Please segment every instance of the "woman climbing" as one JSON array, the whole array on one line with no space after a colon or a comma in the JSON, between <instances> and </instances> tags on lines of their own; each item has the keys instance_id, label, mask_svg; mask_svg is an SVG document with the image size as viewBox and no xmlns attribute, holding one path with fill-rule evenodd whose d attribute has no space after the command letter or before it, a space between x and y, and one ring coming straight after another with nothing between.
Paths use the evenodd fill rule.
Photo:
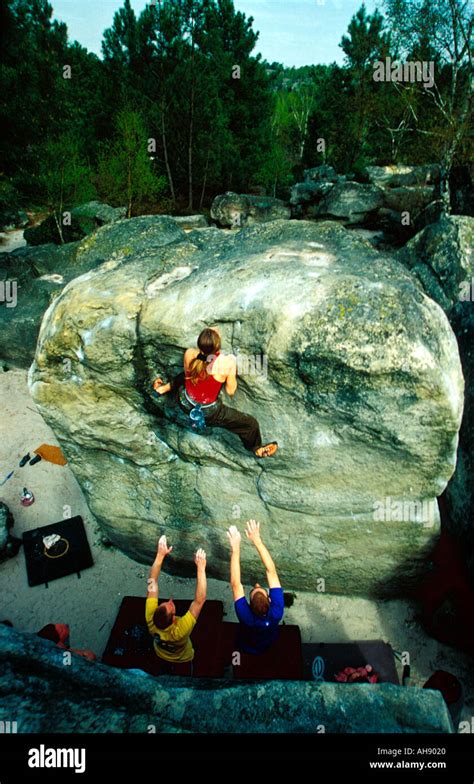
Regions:
<instances>
[{"instance_id":1,"label":"woman climbing","mask_svg":"<svg viewBox=\"0 0 474 784\"><path fill-rule=\"evenodd\" d=\"M271 442L263 445L259 425L255 418L227 406L220 401L219 395L223 385L228 395L233 396L237 388L237 370L235 356L221 354L221 336L216 328L205 328L200 334L197 342L198 348L188 348L184 354L184 372L175 377L171 382L165 383L158 377L152 386L159 395L171 392L184 412L189 415L190 411L200 405L206 424L215 427L222 427L238 435L246 449L253 452L258 458L266 458L274 455L278 448L277 442Z\"/></svg>"}]
</instances>

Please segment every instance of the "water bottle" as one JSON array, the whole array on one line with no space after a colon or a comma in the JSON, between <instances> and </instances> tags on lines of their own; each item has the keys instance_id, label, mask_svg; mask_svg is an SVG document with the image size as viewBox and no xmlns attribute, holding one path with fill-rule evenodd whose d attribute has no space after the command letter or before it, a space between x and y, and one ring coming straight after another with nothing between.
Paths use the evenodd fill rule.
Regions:
<instances>
[{"instance_id":1,"label":"water bottle","mask_svg":"<svg viewBox=\"0 0 474 784\"><path fill-rule=\"evenodd\" d=\"M200 405L197 405L190 411L189 416L191 423L192 429L196 432L201 432L205 430L206 424L205 420L204 413Z\"/></svg>"}]
</instances>

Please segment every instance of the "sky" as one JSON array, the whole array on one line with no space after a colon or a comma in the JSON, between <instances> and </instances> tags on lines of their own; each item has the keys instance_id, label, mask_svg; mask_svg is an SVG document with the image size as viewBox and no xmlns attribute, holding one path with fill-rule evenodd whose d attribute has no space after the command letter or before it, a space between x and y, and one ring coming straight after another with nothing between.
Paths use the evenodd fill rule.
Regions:
<instances>
[{"instance_id":1,"label":"sky","mask_svg":"<svg viewBox=\"0 0 474 784\"><path fill-rule=\"evenodd\" d=\"M276 61L288 66L300 66L314 64L328 64L334 61L342 65L344 56L339 44L342 36L346 33L349 22L361 5L362 0L233 0L236 9L254 18L253 29L260 32L254 54L260 52L263 58L271 62ZM111 26L114 14L123 4L122 0L50 0L54 10L54 17L67 23L70 40L76 40L89 50L101 56L101 43L103 30ZM145 0L131 0L132 7L137 15L142 11L146 4ZM380 4L380 0L365 0L367 11L371 14Z\"/></svg>"}]
</instances>

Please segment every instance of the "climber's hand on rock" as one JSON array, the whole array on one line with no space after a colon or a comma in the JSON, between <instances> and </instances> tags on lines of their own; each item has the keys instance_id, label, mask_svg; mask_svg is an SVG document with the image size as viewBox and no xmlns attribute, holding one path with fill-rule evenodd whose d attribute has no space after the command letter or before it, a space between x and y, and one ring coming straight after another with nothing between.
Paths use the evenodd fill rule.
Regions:
<instances>
[{"instance_id":1,"label":"climber's hand on rock","mask_svg":"<svg viewBox=\"0 0 474 784\"><path fill-rule=\"evenodd\" d=\"M261 541L260 532L260 523L252 519L252 520L247 521L246 526L246 532L247 538L255 544Z\"/></svg>"},{"instance_id":2,"label":"climber's hand on rock","mask_svg":"<svg viewBox=\"0 0 474 784\"><path fill-rule=\"evenodd\" d=\"M158 394L163 395L170 391L171 385L169 382L165 383L161 378L157 378L153 383L153 388Z\"/></svg>"},{"instance_id":3,"label":"climber's hand on rock","mask_svg":"<svg viewBox=\"0 0 474 784\"><path fill-rule=\"evenodd\" d=\"M168 547L166 535L162 535L159 540L158 543L157 557L163 560L172 551L173 547Z\"/></svg>"},{"instance_id":4,"label":"climber's hand on rock","mask_svg":"<svg viewBox=\"0 0 474 784\"><path fill-rule=\"evenodd\" d=\"M205 571L206 565L206 553L203 548L199 548L196 552L194 557L194 561L198 569L204 569Z\"/></svg>"},{"instance_id":5,"label":"climber's hand on rock","mask_svg":"<svg viewBox=\"0 0 474 784\"><path fill-rule=\"evenodd\" d=\"M241 540L241 535L236 526L230 526L227 532L227 535L231 545L232 549L239 548Z\"/></svg>"}]
</instances>

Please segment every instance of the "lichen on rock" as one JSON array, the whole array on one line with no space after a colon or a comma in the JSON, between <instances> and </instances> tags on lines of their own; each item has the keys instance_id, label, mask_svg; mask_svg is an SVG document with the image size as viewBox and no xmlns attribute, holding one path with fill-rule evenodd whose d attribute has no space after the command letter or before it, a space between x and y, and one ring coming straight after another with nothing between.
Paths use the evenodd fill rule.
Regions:
<instances>
[{"instance_id":1,"label":"lichen on rock","mask_svg":"<svg viewBox=\"0 0 474 784\"><path fill-rule=\"evenodd\" d=\"M112 542L139 561L151 562L162 529L175 547L168 568L186 576L196 546L206 547L210 575L228 578L227 526L254 517L261 521L285 586L314 591L323 576L327 592L390 597L408 592L419 577L438 531L438 515L429 521L377 515L374 510L432 501L443 491L454 469L463 395L463 380L455 337L441 308L425 295L415 276L394 258L379 253L365 241L336 223L277 220L229 233L206 228L188 234L165 224L166 241L148 247L145 233L134 243L134 218L99 229L103 264L69 283L46 311L29 380L31 393L46 421L52 426L94 513ZM276 457L258 462L232 434L217 429L204 436L193 433L177 409L164 400L155 403L150 393L153 379L181 369L183 351L193 344L204 325L220 327L224 351L235 352L243 369L235 398L226 402L259 418L264 439L277 439L280 447ZM245 580L255 565L251 548L241 548ZM131 246L132 252L115 255L116 242Z\"/></svg>"}]
</instances>

